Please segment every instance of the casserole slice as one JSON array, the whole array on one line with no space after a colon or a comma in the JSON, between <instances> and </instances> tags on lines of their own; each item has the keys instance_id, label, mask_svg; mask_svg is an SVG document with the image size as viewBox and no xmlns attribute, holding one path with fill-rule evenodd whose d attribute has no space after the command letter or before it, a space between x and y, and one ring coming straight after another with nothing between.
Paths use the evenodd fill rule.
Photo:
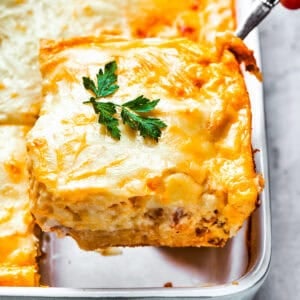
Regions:
<instances>
[{"instance_id":1,"label":"casserole slice","mask_svg":"<svg viewBox=\"0 0 300 300\"><path fill-rule=\"evenodd\" d=\"M234 236L256 206L257 197L262 185L262 178L255 173L251 144L251 111L248 95L237 59L246 63L246 68L259 74L252 54L239 39L226 35L211 44L198 44L186 39L173 39L169 40L151 39L126 41L116 37L97 37L77 38L60 41L43 40L41 44L40 62L43 79L43 104L39 118L27 136L27 142L33 213L43 231L52 231L73 236L82 248L90 250L110 246L130 246L145 245L168 246L223 246L230 237ZM140 135L134 130L120 122L121 140L112 137L105 126L97 122L99 115L95 114L92 104L83 103L93 95L83 86L83 77L95 80L96 74L111 62L116 62L117 90L100 101L121 105L142 95L150 99L161 99L149 116L161 119L167 125L158 141Z\"/></svg>"},{"instance_id":2,"label":"casserole slice","mask_svg":"<svg viewBox=\"0 0 300 300\"><path fill-rule=\"evenodd\" d=\"M34 225L30 210L30 206L28 192L28 175L26 165L25 135L29 128L22 126L0 126L0 180L1 184L0 189L0 286L34 286L38 285L39 277L37 270L36 259L38 253L37 246L37 239L34 234Z\"/></svg>"}]
</instances>

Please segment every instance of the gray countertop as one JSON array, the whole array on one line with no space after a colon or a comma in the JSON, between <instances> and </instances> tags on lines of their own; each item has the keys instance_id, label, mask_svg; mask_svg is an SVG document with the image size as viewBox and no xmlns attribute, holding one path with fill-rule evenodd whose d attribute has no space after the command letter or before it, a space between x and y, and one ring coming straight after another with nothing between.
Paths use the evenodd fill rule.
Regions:
<instances>
[{"instance_id":1,"label":"gray countertop","mask_svg":"<svg viewBox=\"0 0 300 300\"><path fill-rule=\"evenodd\" d=\"M264 79L265 106L267 122L268 145L270 172L272 215L272 259L270 273L265 283L257 295L255 300L277 300L281 299L296 300L300 299L300 169L300 11L290 11L278 6L264 22L260 27L260 35L262 55Z\"/></svg>"}]
</instances>

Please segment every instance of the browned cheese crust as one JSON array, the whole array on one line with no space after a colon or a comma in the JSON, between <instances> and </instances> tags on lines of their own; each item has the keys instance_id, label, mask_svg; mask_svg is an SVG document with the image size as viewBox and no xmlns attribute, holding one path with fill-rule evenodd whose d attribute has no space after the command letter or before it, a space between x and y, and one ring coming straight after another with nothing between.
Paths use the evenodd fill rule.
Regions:
<instances>
[{"instance_id":1,"label":"browned cheese crust","mask_svg":"<svg viewBox=\"0 0 300 300\"><path fill-rule=\"evenodd\" d=\"M244 45L241 40L228 36L217 39L214 45L208 44L199 45L185 39L177 39L166 41L155 39L127 41L116 37L78 38L59 42L43 41L41 45L40 61L43 80L44 102L40 117L29 134L27 143L30 166L33 212L37 222L44 231L55 231L73 236L82 248L91 249L108 246L162 245L167 246L223 246L228 238L234 235L255 208L257 197L262 185L261 177L255 173L251 145L251 112L248 96L235 54L249 66L259 76L252 53ZM98 124L92 107L82 103L91 96L82 84L82 76L94 77L101 66L114 60L118 63L118 91L105 100L121 104L142 94L151 99L162 99L153 114L168 125L158 143L143 138L121 124L122 137L120 141L111 138L103 126Z\"/></svg>"}]
</instances>

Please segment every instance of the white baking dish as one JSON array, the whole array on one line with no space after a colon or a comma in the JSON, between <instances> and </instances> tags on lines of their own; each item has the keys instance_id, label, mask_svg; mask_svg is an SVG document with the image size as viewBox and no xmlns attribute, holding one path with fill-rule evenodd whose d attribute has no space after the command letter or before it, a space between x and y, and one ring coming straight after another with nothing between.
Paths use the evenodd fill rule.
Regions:
<instances>
[{"instance_id":1,"label":"white baking dish","mask_svg":"<svg viewBox=\"0 0 300 300\"><path fill-rule=\"evenodd\" d=\"M264 190L260 199L261 204L236 237L229 242L224 249L200 248L173 249L167 248L143 247L121 249L122 254L111 256L103 256L96 252L85 252L80 250L74 241L69 238L59 239L52 235L44 239L43 246L47 256L41 261L42 283L50 288L0 288L0 295L1 299L17 296L42 298L47 297L63 298L67 297L88 298L100 297L107 298L113 297L154 298L177 298L175 297L210 299L252 299L266 276L270 262L271 250L270 215L270 207L267 156L262 85L251 75L245 74L252 104L253 116L253 148L258 150L255 155L257 171L262 173L266 181ZM249 47L253 49L259 62L259 49L258 34L255 30L247 40ZM250 0L240 0L237 5L238 19L242 18L249 9ZM170 288L163 287L171 283L174 287Z\"/></svg>"}]
</instances>

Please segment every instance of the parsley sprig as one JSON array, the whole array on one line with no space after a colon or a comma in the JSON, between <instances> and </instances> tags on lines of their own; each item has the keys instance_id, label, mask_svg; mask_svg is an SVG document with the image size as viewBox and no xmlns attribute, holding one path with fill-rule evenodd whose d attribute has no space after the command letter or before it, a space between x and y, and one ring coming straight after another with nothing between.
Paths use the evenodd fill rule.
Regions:
<instances>
[{"instance_id":1,"label":"parsley sprig","mask_svg":"<svg viewBox=\"0 0 300 300\"><path fill-rule=\"evenodd\" d=\"M160 100L161 99L153 100L151 101L142 95L121 105L110 102L101 102L100 99L111 95L116 92L119 87L116 83L117 81L117 74L116 76L117 65L115 61L113 61L105 65L104 72L101 68L96 76L97 81L96 83L88 77L83 77L83 84L86 89L90 91L95 95L83 103L91 103L96 114L99 114L98 123L103 124L107 129L107 130L113 138L120 140L121 136L121 132L119 128L119 124L118 113L124 124L129 126L133 130L138 131L143 138L149 137L157 141L161 136L161 130L167 126L163 121L157 118L147 116L146 114L152 111L156 107Z\"/></svg>"},{"instance_id":2,"label":"parsley sprig","mask_svg":"<svg viewBox=\"0 0 300 300\"><path fill-rule=\"evenodd\" d=\"M104 97L106 97L114 93L119 87L119 86L115 84L117 80L117 76L115 73L117 69L117 65L115 61L113 61L105 65L104 71L100 68L97 75L96 74L97 82L97 87L93 80L87 77L83 77L83 84L86 89L89 90L94 93L97 98Z\"/></svg>"}]
</instances>

